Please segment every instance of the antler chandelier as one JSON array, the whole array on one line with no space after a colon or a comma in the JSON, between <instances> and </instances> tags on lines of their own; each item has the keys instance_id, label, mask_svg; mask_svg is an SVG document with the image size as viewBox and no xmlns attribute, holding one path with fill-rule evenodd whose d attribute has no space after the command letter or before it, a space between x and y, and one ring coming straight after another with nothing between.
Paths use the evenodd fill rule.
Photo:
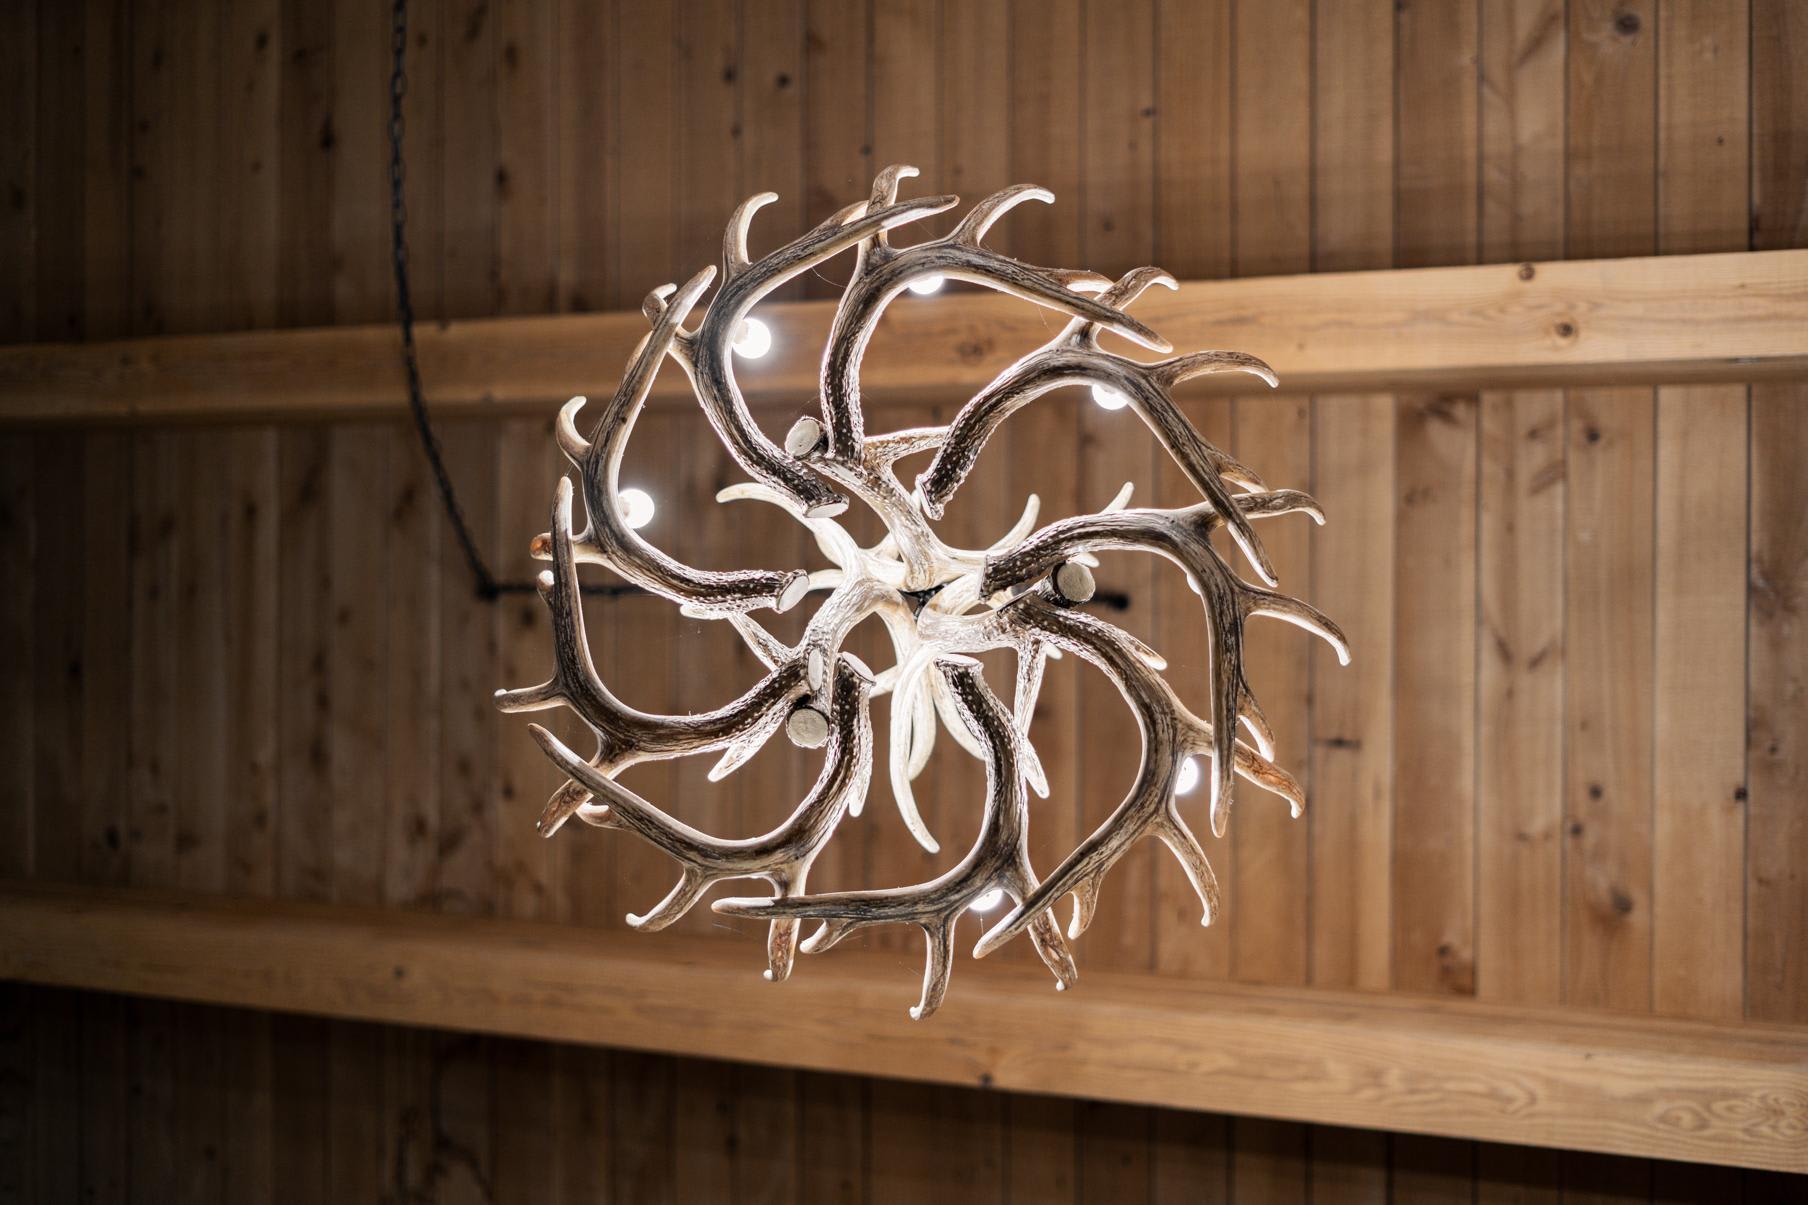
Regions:
<instances>
[{"instance_id":1,"label":"antler chandelier","mask_svg":"<svg viewBox=\"0 0 1808 1205\"><path fill-rule=\"evenodd\" d=\"M680 872L672 892L630 926L651 931L671 925L720 880L765 879L773 895L716 899L716 913L769 919L767 978L789 977L802 921L820 922L801 948L820 952L868 925L915 924L927 938L926 971L913 1019L933 1013L948 989L955 921L978 900L1002 891L1016 906L984 932L973 953L981 958L1024 931L1063 989L1077 978L1068 944L1089 926L1104 876L1139 838L1158 837L1181 863L1210 923L1220 907L1216 877L1177 804L1177 785L1191 756L1210 756L1209 818L1214 835L1223 836L1237 775L1303 808L1300 785L1274 762L1273 734L1243 675L1244 623L1258 614L1290 621L1324 638L1347 664L1348 648L1337 626L1310 605L1269 588L1279 584L1251 522L1298 512L1324 522L1316 502L1300 491L1276 490L1197 433L1170 396L1175 384L1203 374L1240 371L1276 383L1266 364L1241 352L1207 351L1144 363L1101 348L1104 330L1165 355L1171 345L1123 311L1149 287L1176 283L1158 268L1138 268L1115 282L1088 272L1029 266L981 245L988 228L1018 203L1054 198L1038 186L1015 186L981 200L946 237L895 248L890 231L958 205L953 195L897 200L898 183L917 170L897 165L880 173L869 196L759 260L749 258L748 226L771 192L742 203L725 231L722 282L692 328L685 327L717 269L654 290L642 305L651 327L587 438L577 428L583 397L562 408L555 436L581 482L585 527L574 528L571 478L558 481L549 531L532 546L552 567L537 582L551 615L557 666L546 684L496 694L504 712L570 708L595 736L596 750L583 756L537 724L530 731L567 778L538 820L547 837L573 816L596 827L627 830L668 854ZM1184 509L1125 509L1123 493L1108 509L1036 528L1036 498L1001 541L981 551L948 546L933 528L996 429L1014 412L1058 387L1084 385L1139 414L1203 498ZM833 569L713 572L680 563L631 529L618 488L619 467L654 377L669 356L683 369L710 424L752 481L722 490L717 501L756 500L781 508L809 529ZM1004 370L944 426L867 434L860 396L860 363L886 305L906 288L945 279L973 282L1070 316L1058 335ZM650 715L624 705L599 678L587 644L580 600L579 565L599 563L697 617L729 622L768 670L745 694L718 709L695 715ZM1044 881L1029 864L1027 788L1049 792L1028 731L1046 659L1063 652L1085 659L1115 684L1142 731L1142 761L1128 796ZM938 848L919 817L910 783L926 765L938 723L987 770L984 809L978 840L952 870L918 885L809 894L809 869L847 815L861 812L873 771L872 699L890 694L890 783L904 823L926 849ZM799 418L779 448L756 427L736 383L731 354L754 306L783 283L850 249L856 262L833 319L820 373L820 414ZM728 840L699 831L616 781L617 773L638 762L720 751L709 778L723 779L782 727L796 745L826 748L821 776L785 822L763 836ZM1162 656L1123 629L1078 608L1093 596L1092 553L1109 550L1154 552L1179 566L1202 599L1210 636L1211 718L1195 716L1162 677ZM841 647L850 630L873 615L887 627L897 663L877 675ZM794 646L773 637L750 613L788 610L819 591L823 600ZM1016 653L1016 680L1010 708L993 692L973 655L998 648ZM875 547L861 547L836 520L852 497L874 510L888 533ZM1221 526L1264 585L1245 581L1209 541ZM935 453L909 489L894 468L904 456ZM1069 893L1075 904L1065 939L1052 910Z\"/></svg>"}]
</instances>

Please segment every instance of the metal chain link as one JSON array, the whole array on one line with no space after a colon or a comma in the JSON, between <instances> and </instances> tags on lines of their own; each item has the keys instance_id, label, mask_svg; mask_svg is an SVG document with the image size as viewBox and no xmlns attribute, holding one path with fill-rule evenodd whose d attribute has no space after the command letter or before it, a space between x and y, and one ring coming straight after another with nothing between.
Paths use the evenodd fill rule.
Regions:
<instances>
[{"instance_id":1,"label":"metal chain link","mask_svg":"<svg viewBox=\"0 0 1808 1205\"><path fill-rule=\"evenodd\" d=\"M393 8L389 130L390 154L390 203L393 265L397 314L401 337L410 411L423 449L431 468L451 527L469 568L478 597L491 602L504 595L537 593L533 582L499 580L491 572L475 542L459 502L426 407L414 332L415 318L409 272L404 147L404 102L406 94L407 0L394 0ZM609 597L643 593L637 586L587 583L581 586L582 593Z\"/></svg>"}]
</instances>

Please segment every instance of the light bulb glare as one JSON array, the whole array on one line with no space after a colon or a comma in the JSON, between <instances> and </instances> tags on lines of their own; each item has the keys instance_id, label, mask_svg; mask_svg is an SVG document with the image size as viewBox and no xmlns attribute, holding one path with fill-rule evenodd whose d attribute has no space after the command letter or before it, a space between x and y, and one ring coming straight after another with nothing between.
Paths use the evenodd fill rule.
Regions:
<instances>
[{"instance_id":1,"label":"light bulb glare","mask_svg":"<svg viewBox=\"0 0 1808 1205\"><path fill-rule=\"evenodd\" d=\"M1101 384L1094 384L1091 388L1092 397L1095 403L1105 410L1120 410L1129 404L1129 397L1120 391Z\"/></svg>"},{"instance_id":2,"label":"light bulb glare","mask_svg":"<svg viewBox=\"0 0 1808 1205\"><path fill-rule=\"evenodd\" d=\"M907 286L912 293L921 296L928 296L939 292L943 287L945 282L943 276L935 275L915 279L910 281Z\"/></svg>"},{"instance_id":3,"label":"light bulb glare","mask_svg":"<svg viewBox=\"0 0 1808 1205\"><path fill-rule=\"evenodd\" d=\"M749 317L742 321L733 344L733 351L744 358L755 359L763 357L770 351L773 341L771 330L765 323L758 319Z\"/></svg>"},{"instance_id":4,"label":"light bulb glare","mask_svg":"<svg viewBox=\"0 0 1808 1205\"><path fill-rule=\"evenodd\" d=\"M1201 777L1199 768L1194 759L1189 757L1181 763L1175 784L1175 795L1186 795L1191 793L1198 787Z\"/></svg>"},{"instance_id":5,"label":"light bulb glare","mask_svg":"<svg viewBox=\"0 0 1808 1205\"><path fill-rule=\"evenodd\" d=\"M970 910L977 913L984 913L993 910L1003 901L1003 891L999 888L994 888L987 891L973 901L970 906Z\"/></svg>"},{"instance_id":6,"label":"light bulb glare","mask_svg":"<svg viewBox=\"0 0 1808 1205\"><path fill-rule=\"evenodd\" d=\"M618 495L618 511L624 523L631 529L641 529L652 521L655 513L655 505L651 495L637 488L628 488L620 491Z\"/></svg>"}]
</instances>

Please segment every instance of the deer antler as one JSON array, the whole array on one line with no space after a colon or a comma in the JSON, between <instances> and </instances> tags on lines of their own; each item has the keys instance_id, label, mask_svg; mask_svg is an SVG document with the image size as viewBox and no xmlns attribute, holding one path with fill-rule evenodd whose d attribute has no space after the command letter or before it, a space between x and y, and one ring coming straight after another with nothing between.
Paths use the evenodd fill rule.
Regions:
<instances>
[{"instance_id":1,"label":"deer antler","mask_svg":"<svg viewBox=\"0 0 1808 1205\"><path fill-rule=\"evenodd\" d=\"M596 769L537 724L529 727L541 746L563 770L609 804L599 827L627 828L670 855L682 867L680 880L666 897L647 914L627 917L631 927L653 931L665 928L685 914L713 883L728 879L761 878L774 885L778 898L792 898L804 890L809 870L854 798L865 795L872 768L872 739L869 709L871 674L850 654L837 660L831 699L832 712L824 767L813 789L783 824L760 837L738 840L719 839L677 820ZM770 926L768 979L783 980L790 974L797 942L797 921L778 919Z\"/></svg>"},{"instance_id":2,"label":"deer antler","mask_svg":"<svg viewBox=\"0 0 1808 1205\"><path fill-rule=\"evenodd\" d=\"M924 984L912 1017L928 1017L946 996L957 918L990 892L1016 902L974 948L982 957L1024 930L1062 988L1075 982L1075 963L1053 914L1064 895L1076 899L1068 936L1077 940L1092 918L1104 876L1144 836L1161 840L1182 863L1209 922L1219 909L1218 883L1182 813L1175 787L1189 757L1212 756L1211 827L1221 837L1238 775L1303 807L1300 785L1274 762L1273 735L1242 668L1243 626L1252 615L1276 616L1308 628L1348 655L1337 626L1306 603L1280 593L1252 521L1297 512L1323 519L1308 495L1266 488L1254 473L1198 435L1172 400L1172 387L1191 376L1231 370L1274 380L1262 361L1237 352L1203 352L1143 363L1099 346L1106 330L1162 354L1170 345L1122 311L1149 287L1175 283L1157 268L1137 269L1114 283L1090 273L1022 264L982 245L989 226L1018 203L1053 198L1032 185L1010 188L979 201L945 237L896 248L894 230L956 204L950 196L898 201L898 185L916 169L897 165L879 174L870 195L759 260L746 246L752 215L773 197L762 193L739 207L725 232L720 286L692 331L683 326L718 275L713 267L651 293L642 308L651 325L589 439L577 432L578 398L561 412L556 437L578 472L588 523L573 530L571 479L559 480L549 530L532 545L551 565L538 584L551 615L555 658L548 682L497 694L505 712L568 708L590 728L596 749L586 757L535 724L531 733L568 778L547 803L539 827L548 836L573 815L596 828L624 830L666 852L679 869L668 896L628 924L650 932L673 924L721 880L763 879L774 896L716 900L715 912L769 919L767 978L790 975L802 919L822 922L801 948L815 953L872 924L917 924L927 939ZM993 433L1014 410L1063 385L1090 384L1121 394L1151 429L1204 499L1182 509L1126 509L1128 486L1101 511L1036 527L1040 505L1034 494L1009 532L983 550L950 547L933 527ZM665 357L678 360L714 430L753 480L720 490L717 501L755 500L780 507L808 529L832 567L822 570L712 572L685 565L640 539L619 516L618 473L631 430ZM1067 315L1062 332L1000 374L945 425L867 435L858 380L865 351L886 307L910 283L930 276L970 281ZM579 565L601 563L699 617L729 622L766 670L737 700L697 715L654 715L625 706L599 679L585 639ZM1049 784L1028 737L1046 660L1069 652L1098 667L1129 705L1144 742L1137 778L1116 810L1041 882L1027 859L1028 789L1046 796ZM905 827L929 850L937 849L912 796L941 727L987 770L979 838L953 869L907 887L807 894L808 871L846 816L861 812L872 774L871 700L890 696L890 783ZM819 409L795 422L779 448L753 422L734 376L730 346L755 305L784 281L848 250L856 257L822 356ZM783 824L758 838L726 839L701 832L617 782L619 771L639 761L720 752L709 778L731 774L782 726L795 745L827 748L819 780ZM1194 715L1164 680L1161 655L1115 625L1078 609L1092 597L1095 551L1151 551L1180 565L1204 601L1212 647L1211 716ZM876 615L889 633L897 664L875 676L842 649L851 631ZM776 638L751 612L789 609L814 592L823 597L793 645ZM991 691L972 655L1004 648L1017 655L1010 708ZM835 518L855 497L883 520L885 538L863 548ZM1244 582L1209 542L1215 529L1226 528L1264 585ZM897 477L898 461L924 451L935 457L909 490Z\"/></svg>"},{"instance_id":3,"label":"deer antler","mask_svg":"<svg viewBox=\"0 0 1808 1205\"><path fill-rule=\"evenodd\" d=\"M822 920L820 928L802 943L806 954L827 950L857 929L884 924L916 924L923 929L927 945L924 985L919 1003L909 1011L914 1020L933 1014L945 996L950 975L954 924L974 902L994 889L1020 901L1035 893L1037 882L1027 855L1028 810L1017 756L1021 738L1014 720L986 685L976 662L963 658L941 658L935 667L947 682L959 714L986 750L987 793L980 833L973 847L954 869L916 886L766 899L730 898L716 901L712 909L721 914ZM1056 976L1059 990L1073 985L1078 973L1051 915L1043 909L1026 922L1039 955Z\"/></svg>"}]
</instances>

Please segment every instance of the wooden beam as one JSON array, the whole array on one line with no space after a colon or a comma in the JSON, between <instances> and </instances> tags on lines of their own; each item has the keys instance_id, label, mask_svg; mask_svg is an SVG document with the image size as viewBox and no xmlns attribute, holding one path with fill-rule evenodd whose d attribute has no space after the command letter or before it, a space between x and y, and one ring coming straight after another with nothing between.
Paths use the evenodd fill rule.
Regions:
<instances>
[{"instance_id":1,"label":"wooden beam","mask_svg":"<svg viewBox=\"0 0 1808 1205\"><path fill-rule=\"evenodd\" d=\"M1498 389L1546 384L1673 383L1767 379L1808 373L1808 250L1777 251L1326 274L1185 283L1175 294L1157 290L1135 312L1182 349L1233 348L1265 357L1289 390L1360 392L1395 389ZM0 423L276 418L394 414L404 402L397 336L384 325L0 348ZM436 410L544 407L575 392L608 392L647 323L637 312L460 321L421 327L419 339L425 385ZM905 296L890 306L866 364L863 387L874 398L959 396L975 391L1012 358L1046 339L1054 320L1039 308L991 293L967 292L926 300ZM749 398L798 405L812 394L833 303L814 301L768 305L760 312L777 337L771 356L738 369ZM657 400L689 399L683 373L667 369L654 385ZM1204 387L1230 388L1227 378L1211 378Z\"/></svg>"},{"instance_id":2,"label":"wooden beam","mask_svg":"<svg viewBox=\"0 0 1808 1205\"><path fill-rule=\"evenodd\" d=\"M895 955L846 950L804 960L792 982L773 987L759 976L759 950L707 939L597 932L564 926L347 907L0 882L0 977L39 984L1027 1092L1069 1095L1329 1124L1808 1172L1808 1029L1487 1006L1436 999L1215 985L1140 975L1087 973L1073 995L1056 995L1047 977L1021 966L962 962L948 1004L928 1023L907 1020L917 975Z\"/></svg>"}]
</instances>

